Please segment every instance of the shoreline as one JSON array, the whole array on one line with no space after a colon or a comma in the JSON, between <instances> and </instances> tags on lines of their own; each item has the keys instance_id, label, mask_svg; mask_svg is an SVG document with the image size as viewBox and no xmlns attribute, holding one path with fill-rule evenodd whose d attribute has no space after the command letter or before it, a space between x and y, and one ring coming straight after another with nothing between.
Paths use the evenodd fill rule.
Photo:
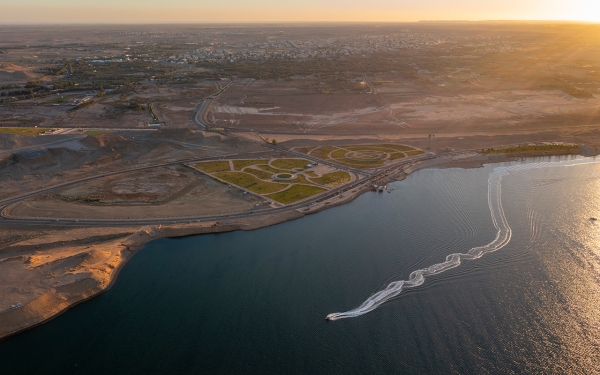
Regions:
<instances>
[{"instance_id":1,"label":"shoreline","mask_svg":"<svg viewBox=\"0 0 600 375\"><path fill-rule=\"evenodd\" d=\"M185 224L176 224L163 227L150 226L138 227L116 228L122 232L129 231L127 235L108 241L91 244L104 249L110 253L115 265L106 262L103 278L88 272L86 277L69 284L53 288L34 299L17 308L0 312L0 342L20 333L43 324L59 316L75 306L97 296L111 288L116 282L121 271L127 262L150 241L162 238L172 238L211 233L222 233L240 230L254 230L298 219L334 207L349 203L368 191L372 191L371 187L363 187L326 200L313 207L287 210L276 214L264 214L246 218L223 219L219 222L213 221ZM594 156L582 149L577 152L536 152L513 154L475 154L469 157L453 160L443 159L427 160L407 167L403 170L394 172L383 180L386 183L404 180L410 174L426 168L438 169L447 168L477 168L487 164L515 161L530 157L571 155ZM84 246L77 244L72 246ZM106 268L110 269L107 274Z\"/></svg>"}]
</instances>

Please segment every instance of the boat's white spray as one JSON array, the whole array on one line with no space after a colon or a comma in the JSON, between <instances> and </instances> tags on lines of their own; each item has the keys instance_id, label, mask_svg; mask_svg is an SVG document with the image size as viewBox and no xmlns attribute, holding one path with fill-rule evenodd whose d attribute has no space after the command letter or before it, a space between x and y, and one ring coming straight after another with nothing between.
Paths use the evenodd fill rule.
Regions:
<instances>
[{"instance_id":1,"label":"boat's white spray","mask_svg":"<svg viewBox=\"0 0 600 375\"><path fill-rule=\"evenodd\" d=\"M409 276L408 280L403 280L392 282L384 289L374 294L356 308L346 312L334 313L327 315L327 320L334 320L359 316L374 310L384 303L397 296L405 289L419 286L423 284L425 277L439 274L459 266L462 260L475 260L488 253L496 251L507 245L511 241L512 232L504 213L501 198L501 184L503 177L509 175L510 172L541 168L573 166L582 164L599 163L595 159L587 158L578 158L569 161L534 163L495 168L490 174L488 180L488 203L493 223L497 231L495 239L486 245L472 248L466 253L455 253L447 256L446 261L432 265L426 268L413 271Z\"/></svg>"}]
</instances>

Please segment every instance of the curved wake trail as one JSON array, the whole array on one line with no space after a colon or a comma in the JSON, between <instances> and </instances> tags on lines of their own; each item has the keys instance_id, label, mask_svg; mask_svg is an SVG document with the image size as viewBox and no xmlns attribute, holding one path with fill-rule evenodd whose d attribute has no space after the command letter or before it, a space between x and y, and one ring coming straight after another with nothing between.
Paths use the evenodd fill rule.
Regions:
<instances>
[{"instance_id":1,"label":"curved wake trail","mask_svg":"<svg viewBox=\"0 0 600 375\"><path fill-rule=\"evenodd\" d=\"M374 310L384 303L397 296L405 289L419 286L424 283L425 277L439 274L459 266L462 260L475 260L488 253L496 251L507 245L511 241L512 232L504 213L501 198L501 184L503 177L508 175L513 171L519 171L531 169L555 167L562 167L596 163L600 162L590 158L580 158L572 160L557 162L532 163L507 167L497 167L490 174L488 180L488 203L493 223L497 231L495 239L486 245L472 248L466 253L454 253L447 256L445 261L425 268L413 271L409 276L408 280L403 280L392 282L384 289L374 294L356 308L345 312L327 314L327 320L335 320L360 316Z\"/></svg>"}]
</instances>

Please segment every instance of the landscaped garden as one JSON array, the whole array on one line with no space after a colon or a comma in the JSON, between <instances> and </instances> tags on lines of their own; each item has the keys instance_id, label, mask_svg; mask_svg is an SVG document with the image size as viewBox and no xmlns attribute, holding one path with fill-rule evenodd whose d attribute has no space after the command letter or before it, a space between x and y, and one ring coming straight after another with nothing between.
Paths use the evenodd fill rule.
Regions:
<instances>
[{"instance_id":1,"label":"landscaped garden","mask_svg":"<svg viewBox=\"0 0 600 375\"><path fill-rule=\"evenodd\" d=\"M388 162L416 155L423 154L424 152L415 148L403 145L395 144L371 144L369 145L331 146L306 147L296 148L296 150L305 154L334 162L355 168L365 169L382 167Z\"/></svg>"},{"instance_id":2,"label":"landscaped garden","mask_svg":"<svg viewBox=\"0 0 600 375\"><path fill-rule=\"evenodd\" d=\"M192 166L217 180L263 196L277 202L284 204L293 203L310 197L351 181L352 177L350 173L325 166L318 167L306 159L296 158L280 158L276 159L235 159L203 162L197 163Z\"/></svg>"}]
</instances>

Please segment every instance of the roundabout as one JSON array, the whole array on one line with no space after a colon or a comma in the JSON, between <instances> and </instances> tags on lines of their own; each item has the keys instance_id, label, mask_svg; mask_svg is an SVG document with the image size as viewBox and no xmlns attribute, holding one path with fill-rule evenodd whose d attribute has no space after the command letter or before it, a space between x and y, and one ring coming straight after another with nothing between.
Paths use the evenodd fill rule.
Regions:
<instances>
[{"instance_id":1,"label":"roundabout","mask_svg":"<svg viewBox=\"0 0 600 375\"><path fill-rule=\"evenodd\" d=\"M296 179L297 177L297 175L288 173L279 173L281 174L276 174L271 177L272 180L277 181L291 181Z\"/></svg>"},{"instance_id":2,"label":"roundabout","mask_svg":"<svg viewBox=\"0 0 600 375\"><path fill-rule=\"evenodd\" d=\"M344 157L351 160L362 161L374 161L385 160L389 159L390 155L388 153L379 151L360 150L358 151L350 151L345 154Z\"/></svg>"},{"instance_id":3,"label":"roundabout","mask_svg":"<svg viewBox=\"0 0 600 375\"><path fill-rule=\"evenodd\" d=\"M396 160L408 157L416 156L425 153L421 150L413 147L400 144L364 144L362 145L353 145L339 146L329 145L313 147L302 147L295 149L311 156L335 162L351 168L366 169L378 168Z\"/></svg>"}]
</instances>

